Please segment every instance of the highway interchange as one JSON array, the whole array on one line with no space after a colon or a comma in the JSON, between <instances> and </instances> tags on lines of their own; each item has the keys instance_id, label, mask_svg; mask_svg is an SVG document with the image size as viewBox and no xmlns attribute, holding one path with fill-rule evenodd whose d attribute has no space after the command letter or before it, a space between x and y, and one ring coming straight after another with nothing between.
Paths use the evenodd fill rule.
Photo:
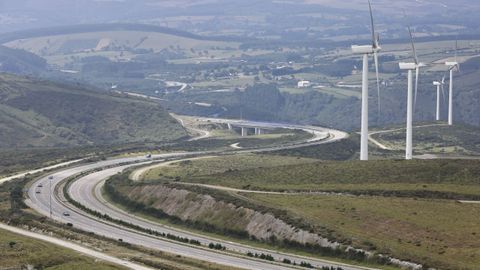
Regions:
<instances>
[{"instance_id":1,"label":"highway interchange","mask_svg":"<svg viewBox=\"0 0 480 270\"><path fill-rule=\"evenodd\" d=\"M354 266L290 254L280 253L208 237L158 224L128 213L108 203L102 196L101 190L104 180L130 167L162 162L166 159L179 159L194 155L199 156L215 154L222 154L222 152L207 151L203 152L183 152L154 155L150 157L134 157L110 159L93 163L85 164L58 170L35 181L28 190L27 204L42 215L52 218L61 223L71 223L76 228L99 235L152 249L219 264L246 269L291 269L296 267L281 263L284 258L298 263L307 262L316 267L329 266L340 267L345 270L370 269L364 267ZM198 121L222 123L228 123L268 128L302 129L315 135L310 140L282 146L234 151L229 153L269 151L287 148L302 147L307 145L331 143L345 138L349 136L344 132L317 127L220 119L203 118ZM91 172L77 179L69 186L68 191L71 198L87 208L109 216L115 219L124 221L146 229L151 229L158 232L198 240L203 246L196 246L182 243L151 235L99 219L73 206L66 201L61 186L67 178L86 172ZM255 259L245 256L246 252L271 254L276 262ZM226 247L226 252L215 251L205 247L209 243L219 243Z\"/></svg>"}]
</instances>

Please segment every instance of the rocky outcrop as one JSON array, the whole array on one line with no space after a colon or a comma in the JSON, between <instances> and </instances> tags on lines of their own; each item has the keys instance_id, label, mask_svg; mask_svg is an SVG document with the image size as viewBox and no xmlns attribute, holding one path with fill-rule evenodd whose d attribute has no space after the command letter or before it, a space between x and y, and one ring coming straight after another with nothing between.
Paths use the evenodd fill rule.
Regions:
<instances>
[{"instance_id":1,"label":"rocky outcrop","mask_svg":"<svg viewBox=\"0 0 480 270\"><path fill-rule=\"evenodd\" d=\"M287 240L302 243L318 244L324 247L338 247L339 243L333 242L317 234L296 228L268 213L262 213L254 210L236 206L232 204L217 200L210 195L198 194L185 190L177 189L159 185L151 186L138 186L131 189L127 195L130 199L140 202L148 206L161 210L167 214L184 220L205 222L221 228L247 232L249 235L261 240L268 240L273 237L279 240Z\"/></svg>"}]
</instances>

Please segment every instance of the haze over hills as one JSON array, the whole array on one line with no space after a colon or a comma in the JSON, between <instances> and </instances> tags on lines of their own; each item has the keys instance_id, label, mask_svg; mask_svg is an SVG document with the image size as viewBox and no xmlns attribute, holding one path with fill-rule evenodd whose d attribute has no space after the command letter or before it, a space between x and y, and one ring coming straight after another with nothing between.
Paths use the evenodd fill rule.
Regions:
<instances>
[{"instance_id":1,"label":"haze over hills","mask_svg":"<svg viewBox=\"0 0 480 270\"><path fill-rule=\"evenodd\" d=\"M244 1L222 0L172 1L134 0L112 1L82 0L71 1L65 0L20 1L5 0L0 3L0 31L7 32L24 29L74 24L127 22L132 23L145 23L165 26L197 33L210 35L227 34L231 35L265 37L283 37L294 34L298 37L305 35L315 38L341 38L346 33L355 33L359 35L368 35L368 23L363 20L366 11L364 1L341 1L319 0L275 1L270 0L262 1L248 0ZM403 13L399 10L406 9L413 24L426 35L433 35L455 33L479 34L474 25L478 8L473 2L464 0L452 2L422 1L410 0L406 1L380 0L374 2L382 35L392 37L400 35L406 37L404 31Z\"/></svg>"},{"instance_id":2,"label":"haze over hills","mask_svg":"<svg viewBox=\"0 0 480 270\"><path fill-rule=\"evenodd\" d=\"M177 121L172 118L165 110L155 103L123 97L109 95L89 90L83 86L54 83L30 78L1 74L0 79L0 148L55 147L128 143L128 142L163 141L174 140L187 135L185 131Z\"/></svg>"}]
</instances>

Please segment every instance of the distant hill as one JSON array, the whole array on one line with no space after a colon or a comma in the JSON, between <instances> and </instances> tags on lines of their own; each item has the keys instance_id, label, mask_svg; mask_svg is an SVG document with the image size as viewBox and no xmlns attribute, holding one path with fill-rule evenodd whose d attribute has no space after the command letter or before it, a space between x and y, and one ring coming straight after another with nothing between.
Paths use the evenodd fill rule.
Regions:
<instances>
[{"instance_id":1,"label":"distant hill","mask_svg":"<svg viewBox=\"0 0 480 270\"><path fill-rule=\"evenodd\" d=\"M0 72L4 72L29 75L34 74L38 74L46 71L47 67L47 61L43 58L27 51L19 49L15 49L0 45Z\"/></svg>"},{"instance_id":2,"label":"distant hill","mask_svg":"<svg viewBox=\"0 0 480 270\"><path fill-rule=\"evenodd\" d=\"M100 145L150 141L157 142L177 139L187 135L182 126L167 113L161 106L152 102L105 94L90 90L80 85L69 85L4 74L0 74L0 148L49 147L61 147L85 145Z\"/></svg>"}]
</instances>

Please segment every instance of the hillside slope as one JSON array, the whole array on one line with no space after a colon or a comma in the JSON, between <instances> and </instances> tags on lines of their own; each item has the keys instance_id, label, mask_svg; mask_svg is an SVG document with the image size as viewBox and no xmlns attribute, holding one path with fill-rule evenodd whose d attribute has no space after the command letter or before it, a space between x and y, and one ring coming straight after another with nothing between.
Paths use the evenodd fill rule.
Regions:
<instances>
[{"instance_id":1,"label":"hillside slope","mask_svg":"<svg viewBox=\"0 0 480 270\"><path fill-rule=\"evenodd\" d=\"M54 147L103 144L114 144L130 142L157 141L173 140L187 135L184 129L161 107L155 103L116 96L112 96L95 92L78 85L65 85L44 81L4 74L0 74L0 148L47 147Z\"/></svg>"},{"instance_id":2,"label":"hillside slope","mask_svg":"<svg viewBox=\"0 0 480 270\"><path fill-rule=\"evenodd\" d=\"M19 49L14 49L3 46L0 46L0 72L5 72L19 74L38 74L47 70L47 64L46 60L32 53Z\"/></svg>"}]
</instances>

